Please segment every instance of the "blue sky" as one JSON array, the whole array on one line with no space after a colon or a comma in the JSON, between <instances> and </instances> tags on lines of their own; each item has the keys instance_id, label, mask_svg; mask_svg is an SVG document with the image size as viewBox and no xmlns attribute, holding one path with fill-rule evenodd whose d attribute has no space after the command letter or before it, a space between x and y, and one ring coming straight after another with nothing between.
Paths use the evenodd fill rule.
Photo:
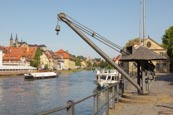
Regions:
<instances>
[{"instance_id":1,"label":"blue sky","mask_svg":"<svg viewBox=\"0 0 173 115\"><path fill-rule=\"evenodd\" d=\"M68 50L72 54L76 55L80 55L94 57L99 57L97 53L89 46L75 33L63 22L59 22L61 30L58 36L57 36L55 31L55 27L57 23L57 15L61 12L65 13L82 24L90 28L120 46L124 46L129 40L135 38L139 36L139 23L141 6L140 3L141 0L26 0L0 0L0 45L8 46L10 37L12 32L13 38L14 38L18 35L19 40L22 40L30 44L44 44L51 50L56 51L60 49ZM173 25L173 6L173 0L146 0L146 36L150 35L156 42L161 43L161 39L166 29ZM119 53L99 43L94 40L95 43L100 47L111 57L115 56Z\"/></svg>"}]
</instances>

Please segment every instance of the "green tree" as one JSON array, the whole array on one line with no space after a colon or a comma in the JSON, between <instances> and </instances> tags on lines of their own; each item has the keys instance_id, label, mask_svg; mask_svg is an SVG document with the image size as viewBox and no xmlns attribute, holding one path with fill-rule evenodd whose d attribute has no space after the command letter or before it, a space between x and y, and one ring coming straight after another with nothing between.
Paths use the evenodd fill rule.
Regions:
<instances>
[{"instance_id":1,"label":"green tree","mask_svg":"<svg viewBox=\"0 0 173 115\"><path fill-rule=\"evenodd\" d=\"M100 68L104 68L111 69L113 68L109 63L103 60L101 60L100 63Z\"/></svg>"},{"instance_id":2,"label":"green tree","mask_svg":"<svg viewBox=\"0 0 173 115\"><path fill-rule=\"evenodd\" d=\"M40 63L40 57L42 53L41 49L39 48L37 48L34 59L33 58L30 62L30 65L34 67L38 67L38 66Z\"/></svg>"},{"instance_id":3,"label":"green tree","mask_svg":"<svg viewBox=\"0 0 173 115\"><path fill-rule=\"evenodd\" d=\"M135 44L139 44L140 42L140 38L135 38L131 40L130 40L126 43L125 47L129 47L134 45Z\"/></svg>"},{"instance_id":4,"label":"green tree","mask_svg":"<svg viewBox=\"0 0 173 115\"><path fill-rule=\"evenodd\" d=\"M81 59L77 57L75 62L76 66L81 66Z\"/></svg>"},{"instance_id":5,"label":"green tree","mask_svg":"<svg viewBox=\"0 0 173 115\"><path fill-rule=\"evenodd\" d=\"M81 62L86 60L86 57L80 56L75 57L76 61L75 62L76 66L81 66Z\"/></svg>"},{"instance_id":6,"label":"green tree","mask_svg":"<svg viewBox=\"0 0 173 115\"><path fill-rule=\"evenodd\" d=\"M167 55L169 56L170 62L170 71L173 72L173 27L172 25L169 29L165 30L165 33L162 38L163 47L167 49Z\"/></svg>"}]
</instances>

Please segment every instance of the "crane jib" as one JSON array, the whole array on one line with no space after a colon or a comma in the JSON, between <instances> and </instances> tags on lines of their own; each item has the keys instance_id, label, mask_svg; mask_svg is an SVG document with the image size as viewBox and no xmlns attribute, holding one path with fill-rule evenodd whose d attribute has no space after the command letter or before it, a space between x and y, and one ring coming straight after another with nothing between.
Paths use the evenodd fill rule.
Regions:
<instances>
[{"instance_id":1,"label":"crane jib","mask_svg":"<svg viewBox=\"0 0 173 115\"><path fill-rule=\"evenodd\" d=\"M75 23L74 25L74 20L71 20L70 17L69 19L65 13L60 13L58 16L59 19L64 22L74 31L87 43L101 56L111 65L120 72L123 76L125 78L135 87L138 89L139 93L142 93L142 90L140 86L131 79L131 78L125 71L112 61L112 59L97 46L83 33L82 32L80 28L76 27ZM83 24L82 27L84 28Z\"/></svg>"}]
</instances>

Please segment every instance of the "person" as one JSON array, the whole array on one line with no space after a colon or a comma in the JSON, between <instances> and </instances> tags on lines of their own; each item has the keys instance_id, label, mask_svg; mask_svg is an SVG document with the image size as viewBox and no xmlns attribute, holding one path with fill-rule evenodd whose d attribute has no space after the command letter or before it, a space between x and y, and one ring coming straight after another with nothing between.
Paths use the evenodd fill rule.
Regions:
<instances>
[{"instance_id":1,"label":"person","mask_svg":"<svg viewBox=\"0 0 173 115\"><path fill-rule=\"evenodd\" d=\"M150 60L149 62L149 66L148 70L154 72L155 66Z\"/></svg>"},{"instance_id":2,"label":"person","mask_svg":"<svg viewBox=\"0 0 173 115\"><path fill-rule=\"evenodd\" d=\"M156 81L155 70L154 72L155 68L155 66L150 60L149 62L149 66L148 70L151 71L151 74L154 80Z\"/></svg>"}]
</instances>

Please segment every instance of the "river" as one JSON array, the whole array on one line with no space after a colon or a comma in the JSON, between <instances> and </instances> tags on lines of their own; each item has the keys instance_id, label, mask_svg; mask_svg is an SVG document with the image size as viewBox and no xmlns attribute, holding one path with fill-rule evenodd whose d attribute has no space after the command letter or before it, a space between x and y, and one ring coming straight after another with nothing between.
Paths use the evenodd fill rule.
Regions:
<instances>
[{"instance_id":1,"label":"river","mask_svg":"<svg viewBox=\"0 0 173 115\"><path fill-rule=\"evenodd\" d=\"M95 72L91 71L83 71L79 72L64 74L60 74L58 78L44 79L40 80L26 81L23 76L9 77L4 77L0 78L0 115L31 115L54 108L60 106L64 106L68 100L71 100L76 101L81 99L89 95L93 92L96 87L96 86L93 81L94 81L95 77ZM93 98L79 104L75 107L75 111L76 115L91 115L93 111ZM56 115L66 114L65 112L63 113L56 113Z\"/></svg>"}]
</instances>

